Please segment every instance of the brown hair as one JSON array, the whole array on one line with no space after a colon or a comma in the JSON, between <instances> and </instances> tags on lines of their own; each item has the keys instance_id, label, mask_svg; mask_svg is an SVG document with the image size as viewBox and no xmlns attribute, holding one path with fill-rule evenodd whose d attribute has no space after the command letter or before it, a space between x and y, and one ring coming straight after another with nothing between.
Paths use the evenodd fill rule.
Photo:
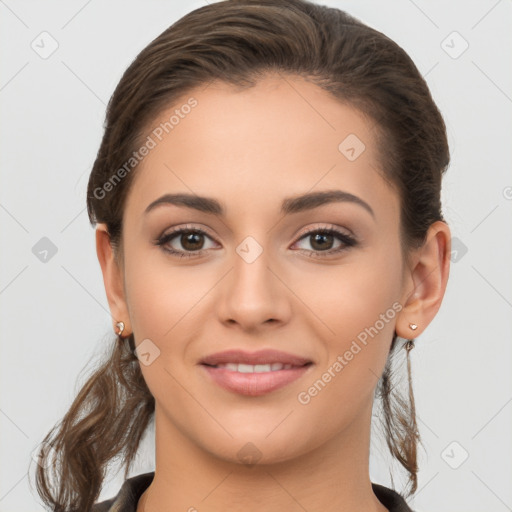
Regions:
<instances>
[{"instance_id":1,"label":"brown hair","mask_svg":"<svg viewBox=\"0 0 512 512\"><path fill-rule=\"evenodd\" d=\"M136 169L122 173L118 172L140 147L150 125L162 110L172 105L194 88L218 80L243 88L253 86L267 72L287 73L305 78L330 93L338 100L358 109L374 122L383 176L398 191L401 207L401 240L404 253L423 244L429 225L442 219L440 199L441 179L450 161L445 125L425 82L412 60L400 46L383 34L342 11L301 0L233 0L214 3L190 12L167 29L142 51L124 73L108 104L103 138L89 180L86 205L91 223L106 223L117 258L122 254L122 219L125 201ZM118 338L102 364L92 373L62 420L45 437L43 446L52 447L51 452L41 451L41 462L36 471L37 489L42 499L56 511L89 511L99 495L109 461L120 457L127 477L142 437L154 412L154 399L144 381L134 349L133 333L125 344ZM376 393L382 400L382 419L390 452L409 473L410 496L417 488L417 442L421 439L417 429L408 358L409 394L404 398L393 383L392 357L400 339L394 334L388 359ZM55 474L58 484L51 485L50 474Z\"/></svg>"}]
</instances>

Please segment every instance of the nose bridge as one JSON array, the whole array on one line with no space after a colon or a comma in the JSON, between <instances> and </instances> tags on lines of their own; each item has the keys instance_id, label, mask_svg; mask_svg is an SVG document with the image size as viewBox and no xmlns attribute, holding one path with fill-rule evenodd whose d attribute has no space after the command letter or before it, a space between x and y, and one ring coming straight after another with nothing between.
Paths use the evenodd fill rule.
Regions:
<instances>
[{"instance_id":1,"label":"nose bridge","mask_svg":"<svg viewBox=\"0 0 512 512\"><path fill-rule=\"evenodd\" d=\"M267 238L261 234L256 236L248 235L235 247L235 253L233 260L232 292L234 292L245 300L252 297L256 300L264 300L266 295L270 295L273 287L272 280L272 274L269 269L272 263L272 257Z\"/></svg>"},{"instance_id":2,"label":"nose bridge","mask_svg":"<svg viewBox=\"0 0 512 512\"><path fill-rule=\"evenodd\" d=\"M268 237L263 232L259 234L246 236L234 249L232 260L232 270L228 279L219 308L220 313L224 320L234 321L245 326L260 324L270 319L284 321L289 312L289 306L286 289L275 275L272 269L274 259Z\"/></svg>"}]
</instances>

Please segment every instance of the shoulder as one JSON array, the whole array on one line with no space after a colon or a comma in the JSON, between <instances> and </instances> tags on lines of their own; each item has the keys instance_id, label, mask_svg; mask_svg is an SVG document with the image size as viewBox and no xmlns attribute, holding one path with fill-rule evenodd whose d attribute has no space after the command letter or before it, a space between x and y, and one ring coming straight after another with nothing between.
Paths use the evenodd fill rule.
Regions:
<instances>
[{"instance_id":1,"label":"shoulder","mask_svg":"<svg viewBox=\"0 0 512 512\"><path fill-rule=\"evenodd\" d=\"M374 493L382 504L391 512L414 512L408 505L403 496L398 493L394 490L379 484L372 483L372 488Z\"/></svg>"},{"instance_id":2,"label":"shoulder","mask_svg":"<svg viewBox=\"0 0 512 512\"><path fill-rule=\"evenodd\" d=\"M144 491L148 488L154 477L154 472L149 472L126 479L116 496L107 500L95 504L92 509L92 512L136 512L138 502Z\"/></svg>"}]
</instances>

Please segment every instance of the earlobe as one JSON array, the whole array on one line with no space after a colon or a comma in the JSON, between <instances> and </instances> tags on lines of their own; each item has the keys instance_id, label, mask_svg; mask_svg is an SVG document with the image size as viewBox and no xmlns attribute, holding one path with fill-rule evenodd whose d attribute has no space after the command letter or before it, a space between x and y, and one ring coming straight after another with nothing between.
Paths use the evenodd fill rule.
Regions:
<instances>
[{"instance_id":1,"label":"earlobe","mask_svg":"<svg viewBox=\"0 0 512 512\"><path fill-rule=\"evenodd\" d=\"M451 243L450 229L444 221L437 221L429 227L425 243L415 254L413 266L410 270L412 283L412 288L405 292L404 306L397 320L395 331L402 338L409 339L416 337L423 332L433 319L440 307L445 292L449 274ZM418 327L412 328L411 324Z\"/></svg>"},{"instance_id":2,"label":"earlobe","mask_svg":"<svg viewBox=\"0 0 512 512\"><path fill-rule=\"evenodd\" d=\"M118 322L123 322L124 326L123 332L123 336L127 336L131 332L131 328L128 314L128 310L125 297L122 271L115 257L107 227L103 223L96 226L96 250L103 277L105 290L111 313L113 330L117 333L119 330L117 326Z\"/></svg>"}]
</instances>

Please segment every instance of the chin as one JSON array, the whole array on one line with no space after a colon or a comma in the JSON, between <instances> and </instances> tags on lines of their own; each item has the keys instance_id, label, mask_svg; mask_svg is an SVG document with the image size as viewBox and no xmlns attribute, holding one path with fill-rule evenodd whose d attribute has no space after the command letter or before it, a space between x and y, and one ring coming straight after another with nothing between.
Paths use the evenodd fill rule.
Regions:
<instances>
[{"instance_id":1,"label":"chin","mask_svg":"<svg viewBox=\"0 0 512 512\"><path fill-rule=\"evenodd\" d=\"M311 441L306 440L302 441L297 439L297 436L290 433L284 432L279 435L275 432L268 436L271 429L255 433L253 428L247 430L252 433L245 435L239 431L233 439L225 437L216 439L212 443L213 437L208 437L207 443L202 443L204 449L216 457L228 463L233 463L250 467L282 463L301 456L306 453L312 448Z\"/></svg>"}]
</instances>

